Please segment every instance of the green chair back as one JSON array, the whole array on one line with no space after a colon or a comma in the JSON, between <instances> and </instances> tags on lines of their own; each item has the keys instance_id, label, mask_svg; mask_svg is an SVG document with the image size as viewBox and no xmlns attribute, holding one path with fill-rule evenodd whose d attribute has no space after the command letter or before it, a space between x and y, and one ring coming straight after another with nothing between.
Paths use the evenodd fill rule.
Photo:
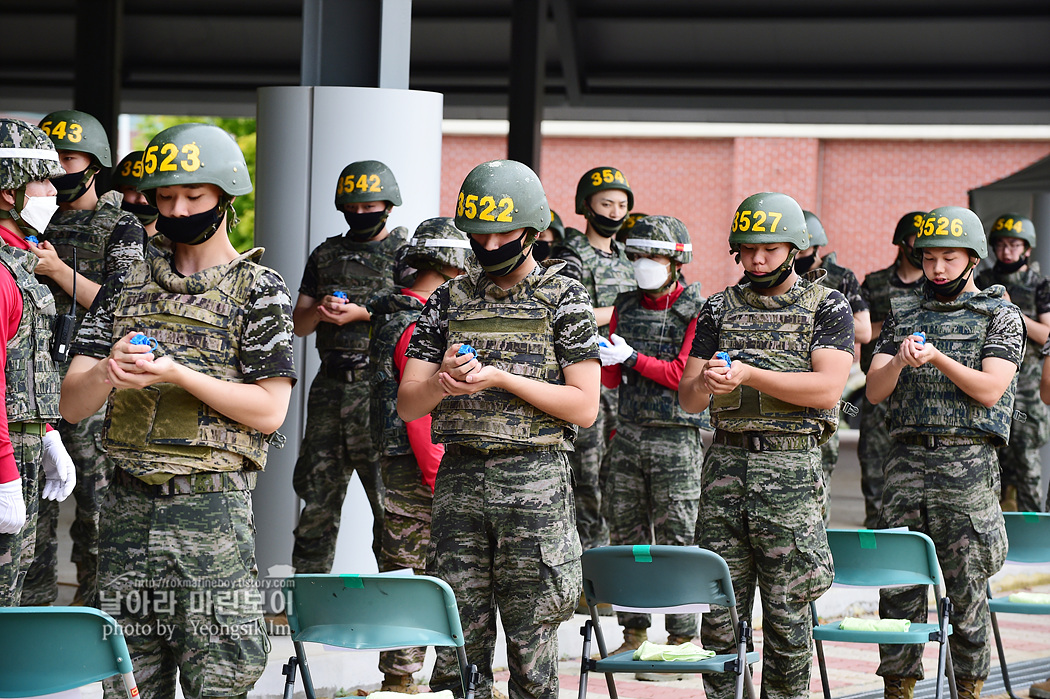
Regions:
<instances>
[{"instance_id":1,"label":"green chair back","mask_svg":"<svg viewBox=\"0 0 1050 699\"><path fill-rule=\"evenodd\" d=\"M1035 563L1050 562L1050 513L1035 513L1005 512L1003 514L1006 525L1009 547L1006 560L1023 563Z\"/></svg>"},{"instance_id":2,"label":"green chair back","mask_svg":"<svg viewBox=\"0 0 1050 699\"><path fill-rule=\"evenodd\" d=\"M928 536L919 532L903 531L841 530L834 529L826 531L834 563L836 584L881 587L912 584L933 585L940 590L941 580L934 544Z\"/></svg>"},{"instance_id":3,"label":"green chair back","mask_svg":"<svg viewBox=\"0 0 1050 699\"><path fill-rule=\"evenodd\" d=\"M582 558L585 597L590 604L605 603L627 607L656 608L696 604L712 604L729 607L736 604L730 573L726 562L717 553L694 547L654 545L650 546L617 546L601 547L588 550Z\"/></svg>"}]
</instances>

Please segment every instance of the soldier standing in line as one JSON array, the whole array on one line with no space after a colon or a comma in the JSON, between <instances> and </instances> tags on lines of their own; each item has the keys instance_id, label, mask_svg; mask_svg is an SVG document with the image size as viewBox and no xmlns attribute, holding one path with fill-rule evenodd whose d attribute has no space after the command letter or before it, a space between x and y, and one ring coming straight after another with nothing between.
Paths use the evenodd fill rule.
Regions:
<instances>
[{"instance_id":1,"label":"soldier standing in line","mask_svg":"<svg viewBox=\"0 0 1050 699\"><path fill-rule=\"evenodd\" d=\"M100 198L95 190L96 173L112 166L109 139L103 127L94 117L82 111L64 110L45 115L39 126L52 139L66 174L53 178L59 209L40 238L40 245L30 248L39 258L36 273L50 289L59 313L75 313L74 334L105 279L112 274L121 274L142 257L147 235L135 216L121 209L121 196L109 191ZM78 471L78 481L74 494L77 505L70 531L73 561L77 570L76 604L97 605L98 513L114 467L100 446L105 411L100 411L75 424L61 421L58 426ZM41 503L35 558L27 577L23 598L23 605L49 605L57 598L58 505L52 502ZM64 374L69 364L63 361L58 368ZM74 273L76 300L72 300Z\"/></svg>"},{"instance_id":2,"label":"soldier standing in line","mask_svg":"<svg viewBox=\"0 0 1050 699\"><path fill-rule=\"evenodd\" d=\"M861 286L861 292L869 306L873 342L864 343L861 348L861 368L866 374L869 369L875 344L885 319L890 314L892 298L914 292L924 281L921 265L921 251L912 247L926 212L915 211L904 215L897 224L893 236L893 244L898 247L896 260L889 267L867 274ZM883 464L892 444L886 425L886 403L873 404L865 397L861 399L859 436L857 449L861 472L861 489L865 502L864 528L874 529L877 524L883 489Z\"/></svg>"},{"instance_id":3,"label":"soldier standing in line","mask_svg":"<svg viewBox=\"0 0 1050 699\"><path fill-rule=\"evenodd\" d=\"M747 197L737 210L728 240L743 266L748 281L711 296L700 311L691 353L679 388L683 409L696 414L709 406L715 435L704 461L696 543L721 555L728 563L742 617L749 617L757 589L761 589L764 644L761 694L769 699L808 698L812 659L812 619L808 605L831 585L834 570L821 516L826 490L819 447L838 426L838 405L852 362L854 347L853 318L846 298L819 284L823 269L798 277L793 264L796 252L809 246L804 214L794 199L784 194L765 192ZM703 614L701 637L704 648L720 653L733 652L733 633L728 613L721 610ZM704 675L705 690L712 699L730 698L734 691L732 675ZM731 361L716 357L716 352L726 352Z\"/></svg>"},{"instance_id":4,"label":"soldier standing in line","mask_svg":"<svg viewBox=\"0 0 1050 699\"><path fill-rule=\"evenodd\" d=\"M1009 442L997 450L1001 471L1002 489L1000 503L1003 511L1039 512L1042 503L1041 480L1042 468L1040 450L1050 439L1050 412L1038 397L1042 368L1041 348L1050 336L1050 279L1029 268L1030 253L1036 244L1036 233L1031 219L1008 212L998 217L990 229L989 240L996 258L995 266L979 273L976 280L978 288L986 288L996 284L1004 286L1007 293L1005 298L1020 308L1028 337L1027 349L1018 378Z\"/></svg>"},{"instance_id":5,"label":"soldier standing in line","mask_svg":"<svg viewBox=\"0 0 1050 699\"><path fill-rule=\"evenodd\" d=\"M551 258L552 250L563 242L565 237L565 228L557 212L551 210L552 219L551 224L546 230L540 232L536 240L533 245L532 254L538 263Z\"/></svg>"},{"instance_id":6,"label":"soldier standing in line","mask_svg":"<svg viewBox=\"0 0 1050 699\"><path fill-rule=\"evenodd\" d=\"M405 424L396 413L397 393L407 360L405 353L419 314L427 300L441 284L463 273L470 248L466 234L456 228L451 218L431 218L416 227L413 238L397 252L398 261L417 270L410 288L379 291L367 304L373 325L370 353L370 426L372 442L378 452L385 493L382 546L379 571L413 570L418 574L425 573L427 548L429 544L434 482L445 447L431 441L431 420L429 414ZM418 691L413 674L422 669L425 651L423 647L380 653L379 668L385 674L381 690L414 693Z\"/></svg>"},{"instance_id":7,"label":"soldier standing in line","mask_svg":"<svg viewBox=\"0 0 1050 699\"><path fill-rule=\"evenodd\" d=\"M996 447L1008 442L1017 373L1024 351L1025 327L1017 307L1003 299L1004 288L997 285L979 292L971 271L987 253L984 228L978 216L966 208L949 206L935 209L925 216L914 246L923 252L924 292L894 298L890 315L884 322L867 377L867 396L874 404L888 399L888 428L894 441L885 463L885 485L878 527L903 527L928 534L935 544L948 596L954 604L949 641L959 699L977 699L989 670L987 579L1002 567L1007 547L1005 526L998 502L1000 487ZM884 678L886 699L911 699L917 679L923 677L921 645L882 645L878 674ZM927 619L927 589L923 586L883 589L879 616L919 622Z\"/></svg>"},{"instance_id":8,"label":"soldier standing in line","mask_svg":"<svg viewBox=\"0 0 1050 699\"><path fill-rule=\"evenodd\" d=\"M58 419L60 375L49 353L52 343L52 328L56 315L53 296L33 273L37 261L25 237L40 234L56 210L55 189L49 179L63 173L54 145L39 128L14 119L0 119L0 357L5 371L0 376L5 414L0 423L0 607L19 606L26 574L33 560L39 502L63 501L74 488L77 472L58 435L47 423Z\"/></svg>"},{"instance_id":9,"label":"soldier standing in line","mask_svg":"<svg viewBox=\"0 0 1050 699\"><path fill-rule=\"evenodd\" d=\"M132 214L137 218L150 238L157 233L156 226L158 211L138 189L143 172L142 158L143 151L132 151L122 159L114 169L111 178L111 185L113 189L122 195L121 209Z\"/></svg>"},{"instance_id":10,"label":"soldier standing in line","mask_svg":"<svg viewBox=\"0 0 1050 699\"><path fill-rule=\"evenodd\" d=\"M562 261L535 262L530 250L537 234L550 226L551 217L543 188L534 171L516 161L498 160L476 166L462 183L454 224L469 235L476 261L468 261L467 273L439 287L424 306L407 352L408 360L399 393L398 414L408 422L431 412L433 440L446 446L436 483L428 573L442 578L456 591L464 626L466 654L480 669L477 699L488 699L492 692L497 607L507 636L511 697L558 697L558 626L571 616L581 593L580 542L575 526L569 461L576 426L592 425L599 409L600 366L594 318L585 288L560 274ZM460 686L455 655L440 648L431 687L434 691Z\"/></svg>"},{"instance_id":11,"label":"soldier standing in line","mask_svg":"<svg viewBox=\"0 0 1050 699\"><path fill-rule=\"evenodd\" d=\"M363 304L378 290L393 288L394 253L408 238L407 228L388 230L385 223L393 207L402 203L398 185L391 170L381 162L368 160L351 163L338 176L334 206L343 213L350 230L345 234L329 238L312 252L306 265L293 314L296 336L304 337L316 331L316 345L322 362L309 392L305 433L293 474L293 487L305 504L296 527L292 563L298 573L328 573L332 570L343 502L352 474L357 471L373 514L372 549L378 563L381 556L383 509L382 481L368 426L368 364L370 317Z\"/></svg>"},{"instance_id":12,"label":"soldier standing in line","mask_svg":"<svg viewBox=\"0 0 1050 699\"><path fill-rule=\"evenodd\" d=\"M591 169L579 179L575 196L575 212L585 217L587 224L585 232L566 227L564 241L553 250L550 257L566 261L562 274L581 282L589 294L600 334L607 336L615 299L620 293L636 290L632 266L625 256L622 245L615 240L634 204L633 192L626 178L618 168L602 166ZM577 526L584 550L608 543L608 529L601 500L601 472L608 436L616 426L616 391L603 388L601 392L602 410L593 426L580 430L570 457L575 479L574 492ZM586 613L586 604L580 599L581 613Z\"/></svg>"},{"instance_id":13,"label":"soldier standing in line","mask_svg":"<svg viewBox=\"0 0 1050 699\"><path fill-rule=\"evenodd\" d=\"M678 404L677 391L693 339L696 321L703 301L700 284L683 285L679 280L681 266L692 259L692 244L684 223L670 216L649 216L635 224L625 242L625 252L632 261L639 290L619 295L610 324L610 341L600 347L603 385L618 391L618 429L610 444L608 473L604 491L612 545L670 544L691 546L694 538L699 504L702 451L699 416L686 413ZM646 639L651 620L649 614L620 612L616 615L624 629L624 643L614 653L637 649ZM670 645L691 641L698 634L696 613L668 614L665 620ZM638 679L655 680L678 679L681 675L641 672Z\"/></svg>"}]
</instances>

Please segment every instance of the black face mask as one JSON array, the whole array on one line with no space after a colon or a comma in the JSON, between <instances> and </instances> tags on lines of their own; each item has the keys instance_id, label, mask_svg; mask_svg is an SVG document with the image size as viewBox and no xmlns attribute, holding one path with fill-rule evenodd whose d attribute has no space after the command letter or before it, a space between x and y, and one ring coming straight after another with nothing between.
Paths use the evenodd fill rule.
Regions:
<instances>
[{"instance_id":1,"label":"black face mask","mask_svg":"<svg viewBox=\"0 0 1050 699\"><path fill-rule=\"evenodd\" d=\"M210 239L218 229L226 214L226 208L221 201L215 208L201 213L188 216L175 218L159 215L157 221L157 231L173 242L191 245L198 245Z\"/></svg>"},{"instance_id":2,"label":"black face mask","mask_svg":"<svg viewBox=\"0 0 1050 699\"><path fill-rule=\"evenodd\" d=\"M975 264L971 261L961 275L955 279L943 284L935 284L927 278L925 280L925 287L928 293L945 299L951 299L957 296L967 284L971 271Z\"/></svg>"},{"instance_id":3,"label":"black face mask","mask_svg":"<svg viewBox=\"0 0 1050 699\"><path fill-rule=\"evenodd\" d=\"M348 234L351 240L358 242L365 242L375 237L384 227L389 211L383 210L377 212L359 213L344 212L344 217L350 229Z\"/></svg>"},{"instance_id":4,"label":"black face mask","mask_svg":"<svg viewBox=\"0 0 1050 699\"><path fill-rule=\"evenodd\" d=\"M920 270L922 269L922 253L921 249L917 249L912 246L902 246L906 259L915 267Z\"/></svg>"},{"instance_id":5,"label":"black face mask","mask_svg":"<svg viewBox=\"0 0 1050 699\"><path fill-rule=\"evenodd\" d=\"M611 238L617 234L622 228L626 220L626 216L618 221L598 214L592 210L588 210L587 218L593 228L604 238Z\"/></svg>"},{"instance_id":6,"label":"black face mask","mask_svg":"<svg viewBox=\"0 0 1050 699\"><path fill-rule=\"evenodd\" d=\"M1007 275L1018 271L1022 267L1027 264L1029 260L1029 256L1026 255L1013 263L1004 263L998 260L996 262L994 266L994 271L1000 275Z\"/></svg>"},{"instance_id":7,"label":"black face mask","mask_svg":"<svg viewBox=\"0 0 1050 699\"><path fill-rule=\"evenodd\" d=\"M552 244L550 241L537 240L533 243L532 254L535 260L538 262L545 260L550 256Z\"/></svg>"},{"instance_id":8,"label":"black face mask","mask_svg":"<svg viewBox=\"0 0 1050 699\"><path fill-rule=\"evenodd\" d=\"M526 230L520 237L505 244L494 250L487 250L471 236L470 245L480 265L490 276L501 277L510 274L524 263L527 257L522 254L528 232Z\"/></svg>"},{"instance_id":9,"label":"black face mask","mask_svg":"<svg viewBox=\"0 0 1050 699\"><path fill-rule=\"evenodd\" d=\"M124 200L121 205L121 209L135 215L142 225L145 226L157 220L159 214L156 208L148 204L134 204Z\"/></svg>"},{"instance_id":10,"label":"black face mask","mask_svg":"<svg viewBox=\"0 0 1050 699\"><path fill-rule=\"evenodd\" d=\"M59 203L67 203L75 201L85 194L94 176L98 170L95 166L90 166L80 172L70 173L50 179L57 191L56 200Z\"/></svg>"},{"instance_id":11,"label":"black face mask","mask_svg":"<svg viewBox=\"0 0 1050 699\"><path fill-rule=\"evenodd\" d=\"M800 274L804 274L812 267L816 258L816 254L805 257L796 257L793 264L796 272Z\"/></svg>"},{"instance_id":12,"label":"black face mask","mask_svg":"<svg viewBox=\"0 0 1050 699\"><path fill-rule=\"evenodd\" d=\"M764 275L757 274L750 272L745 269L745 275L750 282L752 288L756 290L763 290L777 287L789 277L793 270L796 252L792 252L782 264L774 270Z\"/></svg>"}]
</instances>

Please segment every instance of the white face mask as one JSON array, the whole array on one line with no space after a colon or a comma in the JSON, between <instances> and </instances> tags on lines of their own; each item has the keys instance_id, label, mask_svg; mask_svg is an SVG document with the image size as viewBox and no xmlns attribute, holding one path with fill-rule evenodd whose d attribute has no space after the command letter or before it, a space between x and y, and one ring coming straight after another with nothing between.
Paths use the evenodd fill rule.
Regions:
<instances>
[{"instance_id":1,"label":"white face mask","mask_svg":"<svg viewBox=\"0 0 1050 699\"><path fill-rule=\"evenodd\" d=\"M669 278L669 265L662 264L650 258L642 258L634 260L633 265L635 278L639 288L645 290L653 290L658 289L665 285Z\"/></svg>"},{"instance_id":2,"label":"white face mask","mask_svg":"<svg viewBox=\"0 0 1050 699\"><path fill-rule=\"evenodd\" d=\"M56 196L30 197L26 195L24 208L19 212L20 218L29 226L33 228L35 233L42 233L47 227L53 215L58 209Z\"/></svg>"}]
</instances>

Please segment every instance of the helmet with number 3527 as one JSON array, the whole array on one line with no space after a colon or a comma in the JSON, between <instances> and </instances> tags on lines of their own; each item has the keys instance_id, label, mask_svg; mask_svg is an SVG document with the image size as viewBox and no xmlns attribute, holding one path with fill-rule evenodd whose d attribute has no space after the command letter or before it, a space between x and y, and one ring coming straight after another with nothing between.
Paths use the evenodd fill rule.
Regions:
<instances>
[{"instance_id":1,"label":"helmet with number 3527","mask_svg":"<svg viewBox=\"0 0 1050 699\"><path fill-rule=\"evenodd\" d=\"M915 249L926 248L962 248L971 250L979 258L987 257L987 243L983 225L976 213L967 208L955 206L947 206L934 209L925 215L914 245Z\"/></svg>"},{"instance_id":2,"label":"helmet with number 3527","mask_svg":"<svg viewBox=\"0 0 1050 699\"><path fill-rule=\"evenodd\" d=\"M160 187L199 184L213 184L230 197L251 193L252 186L244 156L233 136L218 126L200 123L185 123L168 128L155 135L143 152L143 175L138 187L155 206L155 190Z\"/></svg>"},{"instance_id":3,"label":"helmet with number 3527","mask_svg":"<svg viewBox=\"0 0 1050 699\"><path fill-rule=\"evenodd\" d=\"M546 195L538 176L532 169L520 162L509 160L494 160L476 166L465 178L458 196L454 221L457 228L469 234L499 234L525 228L538 233L551 225L552 218Z\"/></svg>"},{"instance_id":4,"label":"helmet with number 3527","mask_svg":"<svg viewBox=\"0 0 1050 699\"><path fill-rule=\"evenodd\" d=\"M618 168L606 166L591 169L580 178L577 186L575 198L575 214L585 215L587 200L596 193L601 191L615 189L624 191L627 196L627 210L631 211L634 206L634 199L633 192L626 178Z\"/></svg>"},{"instance_id":5,"label":"helmet with number 3527","mask_svg":"<svg viewBox=\"0 0 1050 699\"><path fill-rule=\"evenodd\" d=\"M1013 213L1004 213L998 217L992 225L989 234L989 241L994 245L998 238L1016 238L1024 241L1031 248L1036 248L1036 233L1033 222L1029 218Z\"/></svg>"},{"instance_id":6,"label":"helmet with number 3527","mask_svg":"<svg viewBox=\"0 0 1050 699\"><path fill-rule=\"evenodd\" d=\"M741 244L764 244L786 242L802 251L811 247L803 210L793 198L783 193L771 192L764 192L750 195L740 204L735 213L729 237L730 248L734 251L738 251Z\"/></svg>"},{"instance_id":7,"label":"helmet with number 3527","mask_svg":"<svg viewBox=\"0 0 1050 699\"><path fill-rule=\"evenodd\" d=\"M394 206L400 206L402 202L398 184L390 168L384 163L374 160L364 160L349 164L340 172L335 195L335 205L340 211L345 204L385 201Z\"/></svg>"},{"instance_id":8,"label":"helmet with number 3527","mask_svg":"<svg viewBox=\"0 0 1050 699\"><path fill-rule=\"evenodd\" d=\"M92 156L98 166L108 168L112 166L110 143L104 127L93 115L77 110L59 110L46 115L40 122L40 128L49 135L57 150L82 152Z\"/></svg>"}]
</instances>

